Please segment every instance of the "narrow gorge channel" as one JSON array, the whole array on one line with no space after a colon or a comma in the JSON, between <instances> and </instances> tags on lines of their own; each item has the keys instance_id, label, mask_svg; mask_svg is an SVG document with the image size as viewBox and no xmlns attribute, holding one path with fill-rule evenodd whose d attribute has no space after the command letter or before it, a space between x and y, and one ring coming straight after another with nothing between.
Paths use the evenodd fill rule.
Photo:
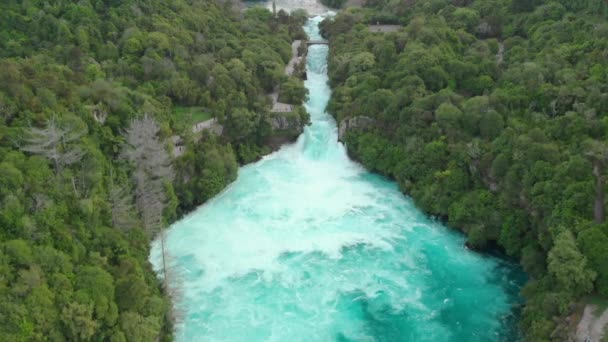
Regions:
<instances>
[{"instance_id":1,"label":"narrow gorge channel","mask_svg":"<svg viewBox=\"0 0 608 342\"><path fill-rule=\"evenodd\" d=\"M240 169L238 179L222 193L171 227L168 233L168 247L181 277L182 296L175 304L184 314L184 319L176 328L177 341L517 341L515 307L520 301L518 294L522 276L518 268L504 261L472 252L464 248L464 237L427 217L406 197L401 194L394 183L367 171L347 157L344 147L337 140L336 122L324 111L330 96L327 74L328 46L314 45L309 48L306 86L310 93L306 107L313 121L295 144L287 146L257 162ZM311 39L320 39L318 25L322 17L309 19L305 29ZM159 248L155 244L150 258L159 267Z\"/></svg>"}]
</instances>

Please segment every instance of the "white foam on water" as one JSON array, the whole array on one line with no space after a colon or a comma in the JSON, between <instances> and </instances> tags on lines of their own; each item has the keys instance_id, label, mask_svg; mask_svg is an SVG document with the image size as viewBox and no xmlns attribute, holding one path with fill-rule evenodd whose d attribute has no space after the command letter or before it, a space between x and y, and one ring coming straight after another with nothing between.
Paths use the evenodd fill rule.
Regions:
<instances>
[{"instance_id":1,"label":"white foam on water","mask_svg":"<svg viewBox=\"0 0 608 342\"><path fill-rule=\"evenodd\" d=\"M503 326L500 318L508 314L514 299L504 291L504 281L491 278L499 262L472 253L463 248L463 238L424 216L391 182L368 173L359 165L349 160L342 145L337 143L336 123L324 110L330 95L326 72L327 46L313 46L309 50L307 87L311 96L306 105L313 121L295 144L289 145L253 164L240 168L237 180L223 192L171 227L168 236L168 249L184 278L177 285L184 289L183 299L175 304L186 312L185 320L177 327L177 341L428 341L493 340ZM305 29L311 37L318 38L319 17L310 20ZM151 258L156 268L160 267L158 243L154 243Z\"/></svg>"}]
</instances>

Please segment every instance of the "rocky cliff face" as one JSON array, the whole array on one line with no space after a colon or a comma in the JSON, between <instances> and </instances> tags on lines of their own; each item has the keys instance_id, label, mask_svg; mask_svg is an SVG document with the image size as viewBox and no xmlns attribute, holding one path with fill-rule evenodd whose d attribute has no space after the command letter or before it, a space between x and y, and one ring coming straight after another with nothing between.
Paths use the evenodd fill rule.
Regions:
<instances>
[{"instance_id":1,"label":"rocky cliff face","mask_svg":"<svg viewBox=\"0 0 608 342\"><path fill-rule=\"evenodd\" d=\"M273 131L295 131L299 132L298 134L302 132L303 128L299 116L295 115L290 115L293 113L274 113L270 119L270 124Z\"/></svg>"},{"instance_id":2,"label":"rocky cliff face","mask_svg":"<svg viewBox=\"0 0 608 342\"><path fill-rule=\"evenodd\" d=\"M266 143L274 150L278 149L282 144L294 142L303 131L305 126L310 122L306 113L304 116L299 110L292 112L283 112L271 113L268 119L269 124L272 132Z\"/></svg>"},{"instance_id":3,"label":"rocky cliff face","mask_svg":"<svg viewBox=\"0 0 608 342\"><path fill-rule=\"evenodd\" d=\"M343 142L345 136L348 131L353 130L363 130L367 129L371 127L375 124L375 119L365 116L357 116L355 117L345 118L340 122L339 126L338 137L339 141Z\"/></svg>"}]
</instances>

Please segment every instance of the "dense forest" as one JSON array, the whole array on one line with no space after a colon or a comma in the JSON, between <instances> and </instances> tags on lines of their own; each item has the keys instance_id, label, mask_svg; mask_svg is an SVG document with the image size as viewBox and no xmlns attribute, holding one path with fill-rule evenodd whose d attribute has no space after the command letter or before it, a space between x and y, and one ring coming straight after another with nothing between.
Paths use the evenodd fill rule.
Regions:
<instances>
[{"instance_id":1,"label":"dense forest","mask_svg":"<svg viewBox=\"0 0 608 342\"><path fill-rule=\"evenodd\" d=\"M239 10L228 0L85 0L79 1L7 0L0 7L0 341L140 341L171 340L173 321L179 318L168 301L178 294L157 278L148 261L150 242L172 221L219 192L236 177L238 165L254 161L275 148L279 133L273 130L270 93L281 89L281 100L299 104L306 95L300 80L283 75L293 40L305 38L301 27L307 17L304 12L274 14L264 9ZM608 297L608 224L605 215L605 182L608 164L608 4L602 0L467 0L393 1L369 0L364 9L348 9L323 23L323 32L330 40L331 112L346 128L342 137L351 155L372 170L394 178L422 209L468 234L468 247L483 250L498 248L520 262L530 279L523 291L526 301L521 324L527 340L563 340L571 326L572 303ZM223 127L223 135L191 131L192 124L214 117ZM186 148L183 155L173 159L171 137L180 135ZM396 32L371 33L368 24L402 25ZM298 122L308 121L305 111L297 105L294 114ZM327 5L340 6L344 1L326 0Z\"/></svg>"},{"instance_id":2,"label":"dense forest","mask_svg":"<svg viewBox=\"0 0 608 342\"><path fill-rule=\"evenodd\" d=\"M409 194L422 209L467 234L469 247L480 250L500 248L509 256L519 261L530 278L522 292L526 300L521 325L528 341L566 340L575 303L588 298L605 301L608 296L608 227L605 216L606 165L608 158L608 4L601 0L572 1L568 0L467 0L395 1L369 0L363 9L347 9L323 23L323 32L330 40L330 78L333 91L329 109L344 129L342 136L350 154L370 169L394 178L404 193ZM376 33L367 26L376 23L401 25L396 32Z\"/></svg>"},{"instance_id":3,"label":"dense forest","mask_svg":"<svg viewBox=\"0 0 608 342\"><path fill-rule=\"evenodd\" d=\"M268 93L283 87L304 97L302 81L286 78L283 69L291 57L291 41L305 37L301 27L307 15L299 11L290 16L282 11L275 15L261 8L242 12L230 2L214 1L109 0L55 1L33 0L23 1L7 0L0 3L0 341L155 341L172 339L172 322L178 315L169 308L170 289L159 282L148 261L150 241L177 216L217 193L236 177L237 164L252 161L271 150L272 128L269 123L271 103ZM222 137L205 131L199 137L191 132L192 123L214 117L223 127ZM187 151L175 161L171 154L170 136L182 135ZM306 114L299 106L294 113L306 121Z\"/></svg>"}]
</instances>

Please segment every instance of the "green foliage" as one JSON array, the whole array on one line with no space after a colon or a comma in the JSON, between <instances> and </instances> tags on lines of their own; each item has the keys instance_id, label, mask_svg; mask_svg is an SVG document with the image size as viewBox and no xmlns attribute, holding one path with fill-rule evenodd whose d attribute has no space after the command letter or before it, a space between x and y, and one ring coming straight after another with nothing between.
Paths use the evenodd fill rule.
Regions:
<instances>
[{"instance_id":1,"label":"green foliage","mask_svg":"<svg viewBox=\"0 0 608 342\"><path fill-rule=\"evenodd\" d=\"M593 227L580 232L577 238L577 243L583 253L586 257L590 264L597 273L595 288L598 293L604 296L608 296L608 236L597 227Z\"/></svg>"},{"instance_id":2,"label":"green foliage","mask_svg":"<svg viewBox=\"0 0 608 342\"><path fill-rule=\"evenodd\" d=\"M304 87L303 81L302 80L290 77L285 80L280 86L280 94L279 101L281 102L299 105L305 102L307 98L308 94L308 89Z\"/></svg>"},{"instance_id":3,"label":"green foliage","mask_svg":"<svg viewBox=\"0 0 608 342\"><path fill-rule=\"evenodd\" d=\"M188 153L178 161L177 172L177 185L176 189L180 202L180 209L182 213L186 213L193 209L200 204L216 195L230 183L236 179L238 167L237 158L231 146L220 143L216 137L210 135L202 138L202 140L193 151Z\"/></svg>"},{"instance_id":4,"label":"green foliage","mask_svg":"<svg viewBox=\"0 0 608 342\"><path fill-rule=\"evenodd\" d=\"M271 106L267 94L282 82L284 66L291 56L291 42L304 36L301 26L306 17L301 13L273 18L269 11L257 8L237 17L230 7L215 1L89 1L76 2L5 1L0 4L0 267L0 341L168 341L172 330L167 298L148 262L150 236L142 231L142 218L134 207L134 168L118 158L125 141L123 134L133 119L147 115L157 122L161 131L153 137L165 146L170 135L181 135L188 146L186 154L176 161L178 173L174 184L161 183L166 205L162 219L164 225L177 217L175 212L184 213L216 194L237 177L237 155L232 146L247 146L240 161L250 161L269 151L266 140L272 133L262 124ZM226 133L221 139L205 132L194 137L192 123L215 117L224 125ZM293 101L302 100L301 88L292 87Z\"/></svg>"},{"instance_id":5,"label":"green foliage","mask_svg":"<svg viewBox=\"0 0 608 342\"><path fill-rule=\"evenodd\" d=\"M564 231L558 235L555 239L553 248L548 252L548 274L552 276L556 283L556 288L566 293L572 294L577 297L590 292L593 287L593 282L597 274L588 268L587 259L581 254L576 245L574 237L570 231Z\"/></svg>"},{"instance_id":6,"label":"green foliage","mask_svg":"<svg viewBox=\"0 0 608 342\"><path fill-rule=\"evenodd\" d=\"M200 122L213 118L212 114L206 111L201 107L185 107L175 106L173 112L172 118L174 121L176 126L183 123L185 127L190 127L194 124Z\"/></svg>"},{"instance_id":7,"label":"green foliage","mask_svg":"<svg viewBox=\"0 0 608 342\"><path fill-rule=\"evenodd\" d=\"M594 203L603 201L606 156L602 147L607 137L608 92L606 48L608 44L607 3L599 1L531 1L474 0L470 1L368 1L365 8L344 11L322 23L322 32L330 41L329 72L332 95L328 108L338 121L363 115L374 120L374 126L346 131L344 139L350 154L370 169L394 178L422 209L445 220L468 235L467 246L478 249L499 246L510 256L518 259L531 279L523 291L526 301L522 319L523 332L529 340L565 339L562 326L570 304L591 291L606 295L607 242L604 224L594 224ZM404 26L396 32L384 33L369 32L365 27L380 20ZM558 234L549 227L569 227Z\"/></svg>"}]
</instances>

